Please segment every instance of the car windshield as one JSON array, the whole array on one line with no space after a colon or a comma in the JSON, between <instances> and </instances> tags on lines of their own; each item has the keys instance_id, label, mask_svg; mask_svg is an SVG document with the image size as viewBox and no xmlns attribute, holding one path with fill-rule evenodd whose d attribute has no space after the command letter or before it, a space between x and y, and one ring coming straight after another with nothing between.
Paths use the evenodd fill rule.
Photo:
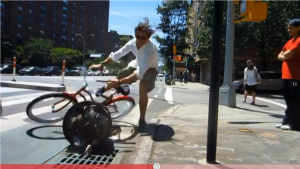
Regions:
<instances>
[{"instance_id":1,"label":"car windshield","mask_svg":"<svg viewBox=\"0 0 300 169\"><path fill-rule=\"evenodd\" d=\"M49 67L44 68L47 70L52 70L54 68L51 66Z\"/></svg>"},{"instance_id":2,"label":"car windshield","mask_svg":"<svg viewBox=\"0 0 300 169\"><path fill-rule=\"evenodd\" d=\"M2 63L1 68L5 68L9 66L8 64L3 64Z\"/></svg>"},{"instance_id":3,"label":"car windshield","mask_svg":"<svg viewBox=\"0 0 300 169\"><path fill-rule=\"evenodd\" d=\"M76 67L74 67L69 70L78 70L80 68Z\"/></svg>"}]
</instances>

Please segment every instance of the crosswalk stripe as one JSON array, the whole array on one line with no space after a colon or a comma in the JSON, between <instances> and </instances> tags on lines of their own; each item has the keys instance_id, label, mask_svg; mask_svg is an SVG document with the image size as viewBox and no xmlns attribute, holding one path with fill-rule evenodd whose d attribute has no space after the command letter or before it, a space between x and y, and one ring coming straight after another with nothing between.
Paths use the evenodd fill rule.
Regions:
<instances>
[{"instance_id":1,"label":"crosswalk stripe","mask_svg":"<svg viewBox=\"0 0 300 169\"><path fill-rule=\"evenodd\" d=\"M0 92L1 94L6 93L16 92L23 91L29 91L32 89L28 89L16 88L4 87L0 87L1 88Z\"/></svg>"},{"instance_id":2,"label":"crosswalk stripe","mask_svg":"<svg viewBox=\"0 0 300 169\"><path fill-rule=\"evenodd\" d=\"M9 97L1 98L2 102L2 105L3 107L15 105L24 103L28 103L32 101L34 99L45 94L48 94L52 92L42 92L40 93L30 94L17 96L13 96Z\"/></svg>"}]
</instances>

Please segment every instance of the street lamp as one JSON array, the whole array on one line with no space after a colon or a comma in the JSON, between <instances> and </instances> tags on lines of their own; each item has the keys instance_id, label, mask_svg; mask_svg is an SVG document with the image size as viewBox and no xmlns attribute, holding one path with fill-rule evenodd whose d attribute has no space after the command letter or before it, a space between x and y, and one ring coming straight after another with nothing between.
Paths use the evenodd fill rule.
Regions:
<instances>
[{"instance_id":1,"label":"street lamp","mask_svg":"<svg viewBox=\"0 0 300 169\"><path fill-rule=\"evenodd\" d=\"M85 51L86 45L86 41L88 37L93 36L95 35L93 34L88 35L86 38L82 37L84 36L80 34L76 34L76 36L80 36L82 38L83 42L83 66L84 64Z\"/></svg>"}]
</instances>

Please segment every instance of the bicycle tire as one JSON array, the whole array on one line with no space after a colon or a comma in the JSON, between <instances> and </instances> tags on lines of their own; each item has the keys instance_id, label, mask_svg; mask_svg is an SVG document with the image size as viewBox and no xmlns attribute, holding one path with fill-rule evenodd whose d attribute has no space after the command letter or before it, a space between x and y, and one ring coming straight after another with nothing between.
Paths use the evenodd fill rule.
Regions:
<instances>
[{"instance_id":1,"label":"bicycle tire","mask_svg":"<svg viewBox=\"0 0 300 169\"><path fill-rule=\"evenodd\" d=\"M135 105L135 102L133 98L131 97L118 96L114 98L113 98L109 105L105 105L108 111L111 116L112 119L117 119L121 117L123 117L130 113ZM121 107L115 104L121 102L125 101L125 105L126 103L128 107L121 111L122 110L115 108L117 107Z\"/></svg>"},{"instance_id":2,"label":"bicycle tire","mask_svg":"<svg viewBox=\"0 0 300 169\"><path fill-rule=\"evenodd\" d=\"M94 147L102 143L101 142L110 137L111 134L112 122L111 118L108 113L101 104L95 102L89 101L85 101L77 104L70 108L66 114L63 120L63 132L65 137L71 145L81 148L85 148L89 145L93 145L91 146ZM90 111L89 107L94 111Z\"/></svg>"},{"instance_id":3,"label":"bicycle tire","mask_svg":"<svg viewBox=\"0 0 300 169\"><path fill-rule=\"evenodd\" d=\"M51 98L56 99L54 98L58 98L62 100L64 99L69 102L64 105L68 106L71 102L72 105L70 106L72 106L78 103L78 101L70 96L62 94L63 93L49 93L51 94L46 94L39 97L31 101L28 105L26 109L27 116L32 120L41 123L54 123L63 120L64 114L59 110L64 108L63 103L61 107L58 107L58 111L54 113L56 114L54 115L59 114L63 116L53 119L42 118L43 116L44 115L38 116L34 114L36 113L33 113L33 109L36 104L41 103L44 101L51 100ZM52 109L52 113L54 114ZM39 110L41 109L40 107ZM52 108L53 110L53 107Z\"/></svg>"}]
</instances>

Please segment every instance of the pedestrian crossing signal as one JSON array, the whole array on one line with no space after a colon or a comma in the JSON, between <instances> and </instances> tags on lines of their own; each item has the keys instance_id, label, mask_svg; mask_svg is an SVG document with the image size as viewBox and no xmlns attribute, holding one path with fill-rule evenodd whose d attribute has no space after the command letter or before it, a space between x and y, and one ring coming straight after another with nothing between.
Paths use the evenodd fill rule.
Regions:
<instances>
[{"instance_id":1,"label":"pedestrian crossing signal","mask_svg":"<svg viewBox=\"0 0 300 169\"><path fill-rule=\"evenodd\" d=\"M235 23L244 22L260 22L266 19L267 18L268 4L265 2L264 2L261 0L247 1L249 0L241 0L235 3L239 4L238 17L242 19L235 20Z\"/></svg>"}]
</instances>

